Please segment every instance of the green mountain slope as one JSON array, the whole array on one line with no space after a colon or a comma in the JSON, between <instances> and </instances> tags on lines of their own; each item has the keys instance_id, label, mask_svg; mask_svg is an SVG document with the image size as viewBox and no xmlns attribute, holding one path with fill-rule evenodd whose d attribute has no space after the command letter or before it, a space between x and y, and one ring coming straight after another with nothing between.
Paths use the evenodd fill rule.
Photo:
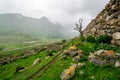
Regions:
<instances>
[{"instance_id":1,"label":"green mountain slope","mask_svg":"<svg viewBox=\"0 0 120 80\"><path fill-rule=\"evenodd\" d=\"M1 14L0 17L0 35L14 35L23 33L26 34L39 37L50 38L59 38L69 36L68 33L70 33L70 31L64 28L64 27L57 23L56 24L49 21L46 17L41 17L43 18L37 19L33 18L24 16L20 14L17 14L9 13L7 14Z\"/></svg>"}]
</instances>

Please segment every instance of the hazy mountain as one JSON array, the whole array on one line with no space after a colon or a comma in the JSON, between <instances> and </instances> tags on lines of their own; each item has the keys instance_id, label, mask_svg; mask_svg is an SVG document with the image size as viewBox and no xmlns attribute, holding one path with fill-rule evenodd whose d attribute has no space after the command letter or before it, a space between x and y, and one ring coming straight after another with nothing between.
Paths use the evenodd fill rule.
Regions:
<instances>
[{"instance_id":1,"label":"hazy mountain","mask_svg":"<svg viewBox=\"0 0 120 80\"><path fill-rule=\"evenodd\" d=\"M68 34L70 33L69 30L65 29L66 28L62 26L58 23L53 23L49 21L46 17L43 17L38 19L24 16L20 14L17 14L10 13L6 14L1 14L0 17L0 35L14 35L23 34L27 34L33 36L39 37L50 38L55 38L66 37L70 36Z\"/></svg>"}]
</instances>

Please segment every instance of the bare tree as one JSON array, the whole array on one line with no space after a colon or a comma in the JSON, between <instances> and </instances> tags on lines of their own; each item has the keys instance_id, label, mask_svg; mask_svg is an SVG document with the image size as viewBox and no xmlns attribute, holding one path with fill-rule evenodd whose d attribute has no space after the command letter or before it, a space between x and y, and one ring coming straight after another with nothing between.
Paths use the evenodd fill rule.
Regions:
<instances>
[{"instance_id":1,"label":"bare tree","mask_svg":"<svg viewBox=\"0 0 120 80\"><path fill-rule=\"evenodd\" d=\"M75 23L75 27L76 26L74 29L78 31L79 31L81 37L82 35L83 37L83 30L82 32L83 26L82 24L83 20L84 19L80 18L78 23Z\"/></svg>"}]
</instances>

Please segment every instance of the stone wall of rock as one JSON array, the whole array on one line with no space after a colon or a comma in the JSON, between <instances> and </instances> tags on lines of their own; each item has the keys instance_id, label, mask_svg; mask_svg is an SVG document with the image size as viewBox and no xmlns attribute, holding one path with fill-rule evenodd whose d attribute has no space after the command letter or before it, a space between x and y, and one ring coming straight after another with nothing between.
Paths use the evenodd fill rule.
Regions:
<instances>
[{"instance_id":1,"label":"stone wall of rock","mask_svg":"<svg viewBox=\"0 0 120 80\"><path fill-rule=\"evenodd\" d=\"M95 19L90 22L84 31L84 36L86 36L90 35L95 36L107 34L108 35L113 36L113 38L112 43L113 41L115 45L116 44L120 45L120 0L110 0L110 1L105 7L105 9L104 9L99 13Z\"/></svg>"}]
</instances>

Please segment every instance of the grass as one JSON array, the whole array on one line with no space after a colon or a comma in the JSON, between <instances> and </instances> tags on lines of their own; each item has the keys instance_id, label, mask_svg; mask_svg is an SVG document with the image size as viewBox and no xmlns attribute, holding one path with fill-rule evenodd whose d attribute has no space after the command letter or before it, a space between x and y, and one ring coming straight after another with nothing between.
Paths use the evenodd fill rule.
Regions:
<instances>
[{"instance_id":1,"label":"grass","mask_svg":"<svg viewBox=\"0 0 120 80\"><path fill-rule=\"evenodd\" d=\"M39 73L38 76L35 76L35 78L33 80L60 80L60 75L64 69L68 68L70 66L71 60L73 59L69 57L66 61L61 60L61 57L58 58L58 59L54 65L52 65L52 67L51 67L46 72ZM42 76L41 75L42 75ZM41 77L40 77L41 76Z\"/></svg>"},{"instance_id":2,"label":"grass","mask_svg":"<svg viewBox=\"0 0 120 80\"><path fill-rule=\"evenodd\" d=\"M27 57L29 58L20 59L14 62L12 62L8 64L0 66L0 79L5 80L24 80L34 73L41 67L49 62L53 57L54 56L51 57L47 60L45 60L45 59L47 52L45 51L41 52L38 54L33 56ZM17 66L18 67L19 66L22 66L26 68L28 68L28 70L21 73L17 73L19 72L16 73L15 71ZM42 60L40 61L42 62L34 67L32 67L32 64L37 57L38 59L38 57Z\"/></svg>"},{"instance_id":3,"label":"grass","mask_svg":"<svg viewBox=\"0 0 120 80\"><path fill-rule=\"evenodd\" d=\"M120 78L119 73L120 75L120 69L114 67L114 65L110 65L100 66L102 67L97 66L92 63L88 62L88 59L87 59L90 52L94 52L100 49L110 50L114 50L114 51L119 53L120 52L120 48L117 46L113 46L109 44L100 44L87 42L83 41L85 42L80 41L80 39L74 39L70 40L67 46L63 49L61 50L67 49L71 46L73 45L77 45L78 49L80 50L80 49L84 51L84 57L80 59L80 62L85 63L85 66L81 68L76 70L76 74L75 75L71 80L119 80ZM20 59L18 60L5 65L0 66L0 79L3 80L24 80L29 77L33 74L39 69L50 61L52 60L55 55L51 57L47 60L45 60L45 55L46 57L47 53L46 51L43 51L38 54L33 56L27 57L29 58ZM71 63L76 63L74 62L73 62L71 57L68 57L67 60L61 60L61 56L59 56L56 62L52 65L45 71L37 73L39 74L35 76L34 76L33 80L60 80L60 77L61 73L71 65ZM22 66L28 68L28 70L21 73L16 73L15 70L17 66ZM42 61L42 62L34 67L31 66L35 59L39 57ZM85 73L82 75L80 75L80 71L82 71ZM90 78L93 76L95 79Z\"/></svg>"},{"instance_id":4,"label":"grass","mask_svg":"<svg viewBox=\"0 0 120 80\"><path fill-rule=\"evenodd\" d=\"M76 71L76 75L70 80L119 80L120 78L119 73L120 75L120 69L115 68L114 65L106 65L101 67L97 66L92 63L88 62L87 57L90 52L94 52L100 49L111 50L113 50L117 52L120 52L119 49L119 47L110 45L111 44L98 44L86 42L82 42L78 40L72 40L68 43L70 44L66 47L68 47L72 45L78 45L78 48L83 50L84 51L84 55L85 55L82 59L81 57L81 62L86 64L85 65L85 66L80 69L77 69ZM60 57L59 58L54 65L51 66L47 71L39 73L33 80L60 80L60 77L61 73L71 65L71 63L73 63L75 62L72 62L72 58L70 57L66 60L61 60ZM82 71L85 73L82 75L80 75L80 71ZM90 78L93 76L95 79Z\"/></svg>"}]
</instances>

